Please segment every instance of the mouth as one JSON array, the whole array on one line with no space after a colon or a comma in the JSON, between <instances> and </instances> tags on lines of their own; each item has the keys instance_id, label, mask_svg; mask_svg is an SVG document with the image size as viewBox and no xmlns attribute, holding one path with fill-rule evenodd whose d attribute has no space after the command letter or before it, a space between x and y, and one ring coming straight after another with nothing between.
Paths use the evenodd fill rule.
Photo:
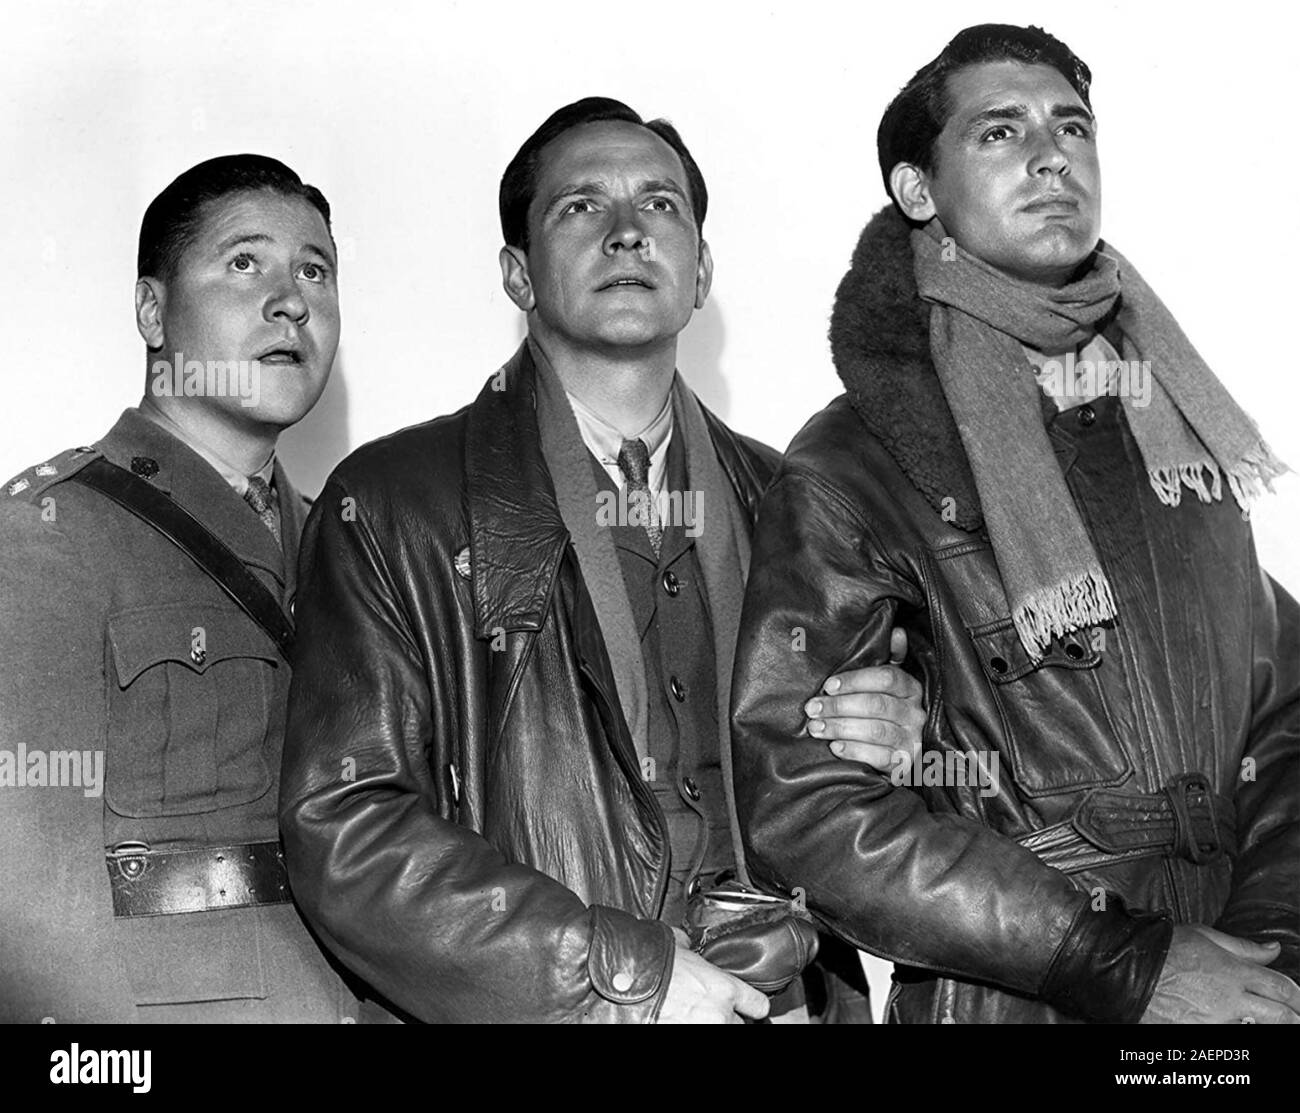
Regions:
<instances>
[{"instance_id":1,"label":"mouth","mask_svg":"<svg viewBox=\"0 0 1300 1113\"><path fill-rule=\"evenodd\" d=\"M1072 198L1061 196L1049 196L1039 198L1022 206L1022 212L1051 215L1073 215L1079 211L1079 202Z\"/></svg>"},{"instance_id":2,"label":"mouth","mask_svg":"<svg viewBox=\"0 0 1300 1113\"><path fill-rule=\"evenodd\" d=\"M300 344L296 341L278 343L265 349L262 353L254 358L261 364L293 366L301 365L304 359Z\"/></svg>"},{"instance_id":3,"label":"mouth","mask_svg":"<svg viewBox=\"0 0 1300 1113\"><path fill-rule=\"evenodd\" d=\"M656 289L655 285L648 280L638 275L625 275L612 278L597 288L599 292L613 289L636 288L651 290Z\"/></svg>"}]
</instances>

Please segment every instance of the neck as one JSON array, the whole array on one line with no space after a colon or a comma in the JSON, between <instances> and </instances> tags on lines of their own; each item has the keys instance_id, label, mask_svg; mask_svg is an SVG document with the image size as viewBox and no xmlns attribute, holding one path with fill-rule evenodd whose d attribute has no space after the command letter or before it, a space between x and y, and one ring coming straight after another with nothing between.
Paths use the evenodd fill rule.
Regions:
<instances>
[{"instance_id":1,"label":"neck","mask_svg":"<svg viewBox=\"0 0 1300 1113\"><path fill-rule=\"evenodd\" d=\"M146 392L140 403L141 409L160 413L180 429L187 441L200 443L231 467L245 475L252 475L264 467L274 452L279 432L275 427L237 426L222 414L166 396L154 397Z\"/></svg>"},{"instance_id":2,"label":"neck","mask_svg":"<svg viewBox=\"0 0 1300 1113\"><path fill-rule=\"evenodd\" d=\"M530 339L545 355L566 391L626 436L632 436L645 428L662 410L672 386L676 361L676 338L652 349L641 349L623 354L607 354L576 350L557 336L530 327Z\"/></svg>"}]
</instances>

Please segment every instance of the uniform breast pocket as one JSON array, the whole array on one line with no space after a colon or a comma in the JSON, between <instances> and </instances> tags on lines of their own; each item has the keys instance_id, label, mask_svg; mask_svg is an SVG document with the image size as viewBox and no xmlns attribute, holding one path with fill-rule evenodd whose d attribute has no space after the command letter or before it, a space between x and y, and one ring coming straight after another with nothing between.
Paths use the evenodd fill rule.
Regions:
<instances>
[{"instance_id":1,"label":"uniform breast pocket","mask_svg":"<svg viewBox=\"0 0 1300 1113\"><path fill-rule=\"evenodd\" d=\"M254 801L268 791L273 781L265 754L275 670L281 666L269 637L241 614L218 605L176 602L115 612L109 620L106 801L117 814L136 818L206 813Z\"/></svg>"},{"instance_id":2,"label":"uniform breast pocket","mask_svg":"<svg viewBox=\"0 0 1300 1113\"><path fill-rule=\"evenodd\" d=\"M1043 659L1037 663L1026 653L1010 617L969 630L1001 715L1018 788L1029 796L1050 795L1123 782L1133 769L1108 710L1101 685L1105 669L1119 667L1117 662L1107 662L1084 631L1053 641Z\"/></svg>"}]
</instances>

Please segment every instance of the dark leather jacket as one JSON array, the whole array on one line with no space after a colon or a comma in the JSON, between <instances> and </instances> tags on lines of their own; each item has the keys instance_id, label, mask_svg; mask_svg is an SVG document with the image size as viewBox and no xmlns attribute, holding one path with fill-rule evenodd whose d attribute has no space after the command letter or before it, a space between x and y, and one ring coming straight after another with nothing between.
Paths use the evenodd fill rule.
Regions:
<instances>
[{"instance_id":1,"label":"dark leather jacket","mask_svg":"<svg viewBox=\"0 0 1300 1113\"><path fill-rule=\"evenodd\" d=\"M674 944L669 927L657 921L668 870L665 822L637 763L599 627L542 458L534 406L534 371L525 346L466 409L366 445L332 474L308 522L297 607L298 639L282 785L282 830L295 896L330 948L401 1012L425 1021L646 1022L656 1019L670 977ZM751 518L775 464L775 453L733 433L704 411L721 466Z\"/></svg>"},{"instance_id":2,"label":"dark leather jacket","mask_svg":"<svg viewBox=\"0 0 1300 1113\"><path fill-rule=\"evenodd\" d=\"M1020 646L987 535L942 513L946 454L960 453L960 442L926 431L927 415L900 404L877 436L845 396L812 418L793 442L759 514L732 689L736 792L750 873L758 884L805 892L809 908L844 939L900 964L890 1002L891 1019L975 1021L1138 1020L1164 962L1171 928L1152 913L1284 946L1274 968L1300 975L1300 610L1258 565L1251 532L1232 499L1164 507L1153 493L1117 399L1050 416L1048 436L1116 597L1119 617L1112 627L1057 641L1036 666ZM908 663L926 687L925 751L943 755L982 750L999 758L1000 791L950 784L894 785L889 775L838 760L806 732L802 706L833 672L887 661L890 629L896 623L910 635ZM1182 773L1203 773L1225 809L1226 852L1200 864L1180 852L1055 869L1017 841L1072 817L1104 843L1140 845L1153 824L1124 810L1134 795L1159 793ZM886 408L928 373L926 317L895 290L859 289L854 302L879 297L865 340L887 356L879 403ZM926 499L915 475L925 467L935 500Z\"/></svg>"}]
</instances>

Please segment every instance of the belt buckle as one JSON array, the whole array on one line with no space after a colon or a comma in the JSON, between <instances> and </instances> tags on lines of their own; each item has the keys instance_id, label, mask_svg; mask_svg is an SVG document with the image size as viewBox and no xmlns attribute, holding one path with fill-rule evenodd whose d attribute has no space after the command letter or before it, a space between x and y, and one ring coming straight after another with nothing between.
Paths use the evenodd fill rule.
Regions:
<instances>
[{"instance_id":1,"label":"belt buckle","mask_svg":"<svg viewBox=\"0 0 1300 1113\"><path fill-rule=\"evenodd\" d=\"M105 854L108 860L115 865L122 877L129 881L138 880L148 868L151 851L149 844L139 841L126 841L117 844Z\"/></svg>"},{"instance_id":2,"label":"belt buckle","mask_svg":"<svg viewBox=\"0 0 1300 1113\"><path fill-rule=\"evenodd\" d=\"M1199 865L1215 861L1225 853L1219 834L1219 821L1209 780L1204 774L1198 772L1181 774L1173 778L1162 791L1169 800L1175 819L1175 829L1173 854L1182 856ZM1204 846L1197 841L1191 810L1193 804L1192 793L1200 792L1200 798L1208 814L1212 843Z\"/></svg>"}]
</instances>

